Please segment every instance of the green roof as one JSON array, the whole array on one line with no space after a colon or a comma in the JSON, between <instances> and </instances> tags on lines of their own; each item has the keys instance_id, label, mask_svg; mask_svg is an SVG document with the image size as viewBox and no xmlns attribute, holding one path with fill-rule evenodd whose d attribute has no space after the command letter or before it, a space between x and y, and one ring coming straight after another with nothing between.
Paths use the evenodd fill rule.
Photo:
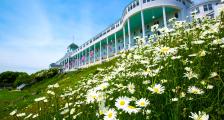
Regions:
<instances>
[{"instance_id":1,"label":"green roof","mask_svg":"<svg viewBox=\"0 0 224 120\"><path fill-rule=\"evenodd\" d=\"M69 45L68 48L68 49L75 50L78 48L78 45L77 45L73 43Z\"/></svg>"}]
</instances>

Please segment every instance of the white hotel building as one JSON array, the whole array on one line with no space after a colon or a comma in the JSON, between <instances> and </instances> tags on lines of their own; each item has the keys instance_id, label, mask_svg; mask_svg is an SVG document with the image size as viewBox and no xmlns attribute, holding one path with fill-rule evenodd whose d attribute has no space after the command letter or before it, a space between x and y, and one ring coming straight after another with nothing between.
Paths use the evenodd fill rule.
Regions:
<instances>
[{"instance_id":1,"label":"white hotel building","mask_svg":"<svg viewBox=\"0 0 224 120\"><path fill-rule=\"evenodd\" d=\"M196 11L196 18L201 18L205 16L209 16L213 17L217 16L217 7L224 4L219 0L208 0L204 2L194 5L191 0L134 0L124 8L123 14L119 20L80 46L77 46L74 44L69 45L67 52L63 58L56 62L56 65L60 65L63 71L70 71L100 63L111 58L115 56L122 50L126 50L135 47L136 42L133 38L136 36L149 37L152 33L150 29L152 25L159 24L160 27L169 27L168 19L175 17L181 21L188 21L192 20L186 16L191 16L191 11Z\"/></svg>"}]
</instances>

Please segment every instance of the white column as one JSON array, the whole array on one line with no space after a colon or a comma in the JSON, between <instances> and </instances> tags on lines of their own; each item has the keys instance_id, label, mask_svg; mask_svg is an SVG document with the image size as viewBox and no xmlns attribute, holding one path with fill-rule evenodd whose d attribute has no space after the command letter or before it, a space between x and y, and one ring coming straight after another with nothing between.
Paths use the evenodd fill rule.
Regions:
<instances>
[{"instance_id":1,"label":"white column","mask_svg":"<svg viewBox=\"0 0 224 120\"><path fill-rule=\"evenodd\" d=\"M76 60L77 69L79 66L79 62L78 64L79 60L78 53L77 55L77 62Z\"/></svg>"},{"instance_id":2,"label":"white column","mask_svg":"<svg viewBox=\"0 0 224 120\"><path fill-rule=\"evenodd\" d=\"M77 66L79 69L79 52L77 55Z\"/></svg>"},{"instance_id":3,"label":"white column","mask_svg":"<svg viewBox=\"0 0 224 120\"><path fill-rule=\"evenodd\" d=\"M145 29L144 16L143 10L141 10L141 18L142 30L142 37L145 37Z\"/></svg>"},{"instance_id":4,"label":"white column","mask_svg":"<svg viewBox=\"0 0 224 120\"><path fill-rule=\"evenodd\" d=\"M68 63L67 66L68 64L67 68L69 69L70 65L69 58L67 58Z\"/></svg>"},{"instance_id":5,"label":"white column","mask_svg":"<svg viewBox=\"0 0 224 120\"><path fill-rule=\"evenodd\" d=\"M108 36L107 38L107 60L109 57L109 47L108 40Z\"/></svg>"},{"instance_id":6,"label":"white column","mask_svg":"<svg viewBox=\"0 0 224 120\"><path fill-rule=\"evenodd\" d=\"M90 46L89 48L89 52L88 63L90 66Z\"/></svg>"},{"instance_id":7,"label":"white column","mask_svg":"<svg viewBox=\"0 0 224 120\"><path fill-rule=\"evenodd\" d=\"M126 38L125 33L125 27L123 27L123 36L124 48L123 48L125 51L125 38L126 40L125 36Z\"/></svg>"},{"instance_id":8,"label":"white column","mask_svg":"<svg viewBox=\"0 0 224 120\"><path fill-rule=\"evenodd\" d=\"M115 32L115 55L117 55L117 34Z\"/></svg>"},{"instance_id":9,"label":"white column","mask_svg":"<svg viewBox=\"0 0 224 120\"><path fill-rule=\"evenodd\" d=\"M85 51L82 51L81 63L83 63L81 65L83 66L84 65L84 61L82 61L83 56L83 52Z\"/></svg>"},{"instance_id":10,"label":"white column","mask_svg":"<svg viewBox=\"0 0 224 120\"><path fill-rule=\"evenodd\" d=\"M95 58L96 59L95 47L95 43L94 46L94 63L96 62Z\"/></svg>"},{"instance_id":11,"label":"white column","mask_svg":"<svg viewBox=\"0 0 224 120\"><path fill-rule=\"evenodd\" d=\"M163 15L164 27L168 27L167 26L166 13L165 6L162 7L163 11Z\"/></svg>"},{"instance_id":12,"label":"white column","mask_svg":"<svg viewBox=\"0 0 224 120\"><path fill-rule=\"evenodd\" d=\"M88 48L86 49L85 60L85 65L87 65L87 61L88 53Z\"/></svg>"},{"instance_id":13,"label":"white column","mask_svg":"<svg viewBox=\"0 0 224 120\"><path fill-rule=\"evenodd\" d=\"M81 65L80 56L81 58L81 53L80 52L78 58L79 56L78 64L79 62L79 69Z\"/></svg>"},{"instance_id":14,"label":"white column","mask_svg":"<svg viewBox=\"0 0 224 120\"><path fill-rule=\"evenodd\" d=\"M102 53L101 44L101 40L100 42L100 62L102 62Z\"/></svg>"},{"instance_id":15,"label":"white column","mask_svg":"<svg viewBox=\"0 0 224 120\"><path fill-rule=\"evenodd\" d=\"M75 68L77 68L77 55L75 55Z\"/></svg>"},{"instance_id":16,"label":"white column","mask_svg":"<svg viewBox=\"0 0 224 120\"><path fill-rule=\"evenodd\" d=\"M128 47L130 50L131 46L131 37L130 24L130 19L128 19L128 33L129 39L128 37L129 41Z\"/></svg>"}]
</instances>

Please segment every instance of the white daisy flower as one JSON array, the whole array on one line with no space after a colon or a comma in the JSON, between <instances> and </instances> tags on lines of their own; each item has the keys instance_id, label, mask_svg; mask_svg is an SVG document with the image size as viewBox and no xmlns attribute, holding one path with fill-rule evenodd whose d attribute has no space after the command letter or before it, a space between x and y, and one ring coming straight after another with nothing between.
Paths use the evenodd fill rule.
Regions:
<instances>
[{"instance_id":1,"label":"white daisy flower","mask_svg":"<svg viewBox=\"0 0 224 120\"><path fill-rule=\"evenodd\" d=\"M176 102L174 101L178 101L178 98L172 98L171 101Z\"/></svg>"},{"instance_id":2,"label":"white daisy flower","mask_svg":"<svg viewBox=\"0 0 224 120\"><path fill-rule=\"evenodd\" d=\"M26 115L26 113L20 113L15 116L19 117L22 117Z\"/></svg>"},{"instance_id":3,"label":"white daisy flower","mask_svg":"<svg viewBox=\"0 0 224 120\"><path fill-rule=\"evenodd\" d=\"M137 108L133 106L129 105L123 110L126 112L130 114L134 113L138 113L140 110L140 108Z\"/></svg>"},{"instance_id":4,"label":"white daisy flower","mask_svg":"<svg viewBox=\"0 0 224 120\"><path fill-rule=\"evenodd\" d=\"M199 45L204 43L206 41L200 40L196 40L198 41L192 41L191 44Z\"/></svg>"},{"instance_id":5,"label":"white daisy flower","mask_svg":"<svg viewBox=\"0 0 224 120\"><path fill-rule=\"evenodd\" d=\"M194 86L190 86L189 88L188 86L188 93L197 94L203 94L204 92L204 91Z\"/></svg>"},{"instance_id":6,"label":"white daisy flower","mask_svg":"<svg viewBox=\"0 0 224 120\"><path fill-rule=\"evenodd\" d=\"M208 115L204 112L199 111L197 115L197 113L192 113L191 111L191 116L188 116L194 120L209 120L209 115Z\"/></svg>"},{"instance_id":7,"label":"white daisy flower","mask_svg":"<svg viewBox=\"0 0 224 120\"><path fill-rule=\"evenodd\" d=\"M127 86L128 90L131 94L134 94L135 90L135 85L133 83L129 83Z\"/></svg>"},{"instance_id":8,"label":"white daisy flower","mask_svg":"<svg viewBox=\"0 0 224 120\"><path fill-rule=\"evenodd\" d=\"M37 102L42 101L46 99L46 97L39 97L41 98L37 98L33 101Z\"/></svg>"},{"instance_id":9,"label":"white daisy flower","mask_svg":"<svg viewBox=\"0 0 224 120\"><path fill-rule=\"evenodd\" d=\"M214 86L212 85L207 85L207 89L213 89Z\"/></svg>"},{"instance_id":10,"label":"white daisy flower","mask_svg":"<svg viewBox=\"0 0 224 120\"><path fill-rule=\"evenodd\" d=\"M198 55L201 57L204 57L206 55L206 51L204 50L200 50L202 51L199 51Z\"/></svg>"},{"instance_id":11,"label":"white daisy flower","mask_svg":"<svg viewBox=\"0 0 224 120\"><path fill-rule=\"evenodd\" d=\"M48 90L47 93L48 94L54 95L56 94L52 91Z\"/></svg>"},{"instance_id":12,"label":"white daisy flower","mask_svg":"<svg viewBox=\"0 0 224 120\"><path fill-rule=\"evenodd\" d=\"M185 74L184 77L186 77L190 80L193 78L198 78L198 74L197 74L192 71L187 71L189 72L183 73Z\"/></svg>"},{"instance_id":13,"label":"white daisy flower","mask_svg":"<svg viewBox=\"0 0 224 120\"><path fill-rule=\"evenodd\" d=\"M99 85L100 90L102 90L106 89L109 85L109 84L110 83L106 82Z\"/></svg>"},{"instance_id":14,"label":"white daisy flower","mask_svg":"<svg viewBox=\"0 0 224 120\"><path fill-rule=\"evenodd\" d=\"M156 84L152 87L148 87L148 91L149 89L154 95L154 93L159 94L160 94L164 93L165 87L160 84Z\"/></svg>"},{"instance_id":15,"label":"white daisy flower","mask_svg":"<svg viewBox=\"0 0 224 120\"><path fill-rule=\"evenodd\" d=\"M211 73L209 78L213 78L219 75L218 74L217 72L213 72Z\"/></svg>"},{"instance_id":16,"label":"white daisy flower","mask_svg":"<svg viewBox=\"0 0 224 120\"><path fill-rule=\"evenodd\" d=\"M35 118L39 116L39 114L35 114L35 116L34 114L32 118Z\"/></svg>"},{"instance_id":17,"label":"white daisy flower","mask_svg":"<svg viewBox=\"0 0 224 120\"><path fill-rule=\"evenodd\" d=\"M96 101L99 101L97 102L104 100L105 96L103 92L98 92L94 90L90 90L87 92L86 99L87 97L86 102L88 103L92 103Z\"/></svg>"},{"instance_id":18,"label":"white daisy flower","mask_svg":"<svg viewBox=\"0 0 224 120\"><path fill-rule=\"evenodd\" d=\"M129 103L130 103L131 99L127 97L120 97L116 99L115 106L119 109L126 109L124 108L128 107Z\"/></svg>"},{"instance_id":19,"label":"white daisy flower","mask_svg":"<svg viewBox=\"0 0 224 120\"><path fill-rule=\"evenodd\" d=\"M104 115L105 115L104 118L104 120L116 120L117 112L113 109L108 109L110 110L106 111Z\"/></svg>"},{"instance_id":20,"label":"white daisy flower","mask_svg":"<svg viewBox=\"0 0 224 120\"><path fill-rule=\"evenodd\" d=\"M30 117L34 114L30 114L23 119L26 119L30 118Z\"/></svg>"},{"instance_id":21,"label":"white daisy flower","mask_svg":"<svg viewBox=\"0 0 224 120\"><path fill-rule=\"evenodd\" d=\"M13 116L17 113L17 109L13 110L10 114L12 116Z\"/></svg>"},{"instance_id":22,"label":"white daisy flower","mask_svg":"<svg viewBox=\"0 0 224 120\"><path fill-rule=\"evenodd\" d=\"M151 103L145 98L141 98L140 100L136 101L136 105L139 107L146 107Z\"/></svg>"}]
</instances>

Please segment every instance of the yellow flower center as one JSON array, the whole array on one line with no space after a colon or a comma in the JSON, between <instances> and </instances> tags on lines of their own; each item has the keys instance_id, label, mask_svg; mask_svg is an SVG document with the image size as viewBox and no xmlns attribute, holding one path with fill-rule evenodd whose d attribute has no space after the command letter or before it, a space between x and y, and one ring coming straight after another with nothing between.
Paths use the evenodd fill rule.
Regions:
<instances>
[{"instance_id":1,"label":"yellow flower center","mask_svg":"<svg viewBox=\"0 0 224 120\"><path fill-rule=\"evenodd\" d=\"M121 107L122 106L125 105L125 101L123 100L121 101L120 102Z\"/></svg>"},{"instance_id":2,"label":"yellow flower center","mask_svg":"<svg viewBox=\"0 0 224 120\"><path fill-rule=\"evenodd\" d=\"M168 47L165 47L161 48L161 50L162 53L167 53L168 52L170 48Z\"/></svg>"},{"instance_id":3,"label":"yellow flower center","mask_svg":"<svg viewBox=\"0 0 224 120\"><path fill-rule=\"evenodd\" d=\"M140 106L145 106L145 102L140 102Z\"/></svg>"},{"instance_id":4,"label":"yellow flower center","mask_svg":"<svg viewBox=\"0 0 224 120\"><path fill-rule=\"evenodd\" d=\"M98 98L94 95L91 97L94 99Z\"/></svg>"},{"instance_id":5,"label":"yellow flower center","mask_svg":"<svg viewBox=\"0 0 224 120\"><path fill-rule=\"evenodd\" d=\"M129 109L134 109L136 108L132 106L128 106Z\"/></svg>"},{"instance_id":6,"label":"yellow flower center","mask_svg":"<svg viewBox=\"0 0 224 120\"><path fill-rule=\"evenodd\" d=\"M153 90L155 93L159 93L159 89L157 88L153 88Z\"/></svg>"},{"instance_id":7,"label":"yellow flower center","mask_svg":"<svg viewBox=\"0 0 224 120\"><path fill-rule=\"evenodd\" d=\"M103 111L101 110L99 112L101 116L103 113Z\"/></svg>"},{"instance_id":8,"label":"yellow flower center","mask_svg":"<svg viewBox=\"0 0 224 120\"><path fill-rule=\"evenodd\" d=\"M113 114L111 111L109 114L108 112L108 118L112 118Z\"/></svg>"}]
</instances>

